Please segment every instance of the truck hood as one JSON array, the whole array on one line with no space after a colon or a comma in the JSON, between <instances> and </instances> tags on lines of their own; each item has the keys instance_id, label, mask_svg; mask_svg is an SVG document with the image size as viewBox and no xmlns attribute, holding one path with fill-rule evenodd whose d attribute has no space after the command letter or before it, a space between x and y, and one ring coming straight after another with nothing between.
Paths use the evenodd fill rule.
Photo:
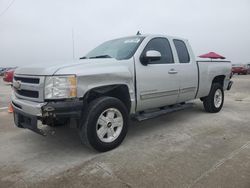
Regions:
<instances>
[{"instance_id":1,"label":"truck hood","mask_svg":"<svg viewBox=\"0 0 250 188\"><path fill-rule=\"evenodd\" d=\"M72 61L62 62L64 61L56 62L48 62L36 64L32 64L28 66L24 66L19 68L15 70L15 74L29 75L33 75L46 76L57 74L76 74L80 71L84 71L84 69L100 67L104 67L116 64L119 64L119 61L113 58L104 58L100 59L85 59Z\"/></svg>"}]
</instances>

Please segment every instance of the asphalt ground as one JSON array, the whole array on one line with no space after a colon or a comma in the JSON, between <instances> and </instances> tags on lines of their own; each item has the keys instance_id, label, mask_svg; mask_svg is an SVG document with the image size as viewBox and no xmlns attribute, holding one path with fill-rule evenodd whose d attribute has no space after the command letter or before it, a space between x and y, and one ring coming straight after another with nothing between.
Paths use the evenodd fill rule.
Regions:
<instances>
[{"instance_id":1,"label":"asphalt ground","mask_svg":"<svg viewBox=\"0 0 250 188\"><path fill-rule=\"evenodd\" d=\"M222 111L216 114L205 113L201 101L195 100L193 108L165 115L154 119L141 122L131 122L128 134L121 146L114 150L104 153L98 153L89 149L81 144L76 131L65 127L57 127L54 133L45 137L36 134L28 130L16 128L13 122L12 114L7 113L7 109L1 109L8 106L10 86L4 84L0 80L0 187L96 187L217 187L245 187L250 188L250 75L245 76L237 76L233 77L234 84L231 91L225 91L225 102Z\"/></svg>"}]
</instances>

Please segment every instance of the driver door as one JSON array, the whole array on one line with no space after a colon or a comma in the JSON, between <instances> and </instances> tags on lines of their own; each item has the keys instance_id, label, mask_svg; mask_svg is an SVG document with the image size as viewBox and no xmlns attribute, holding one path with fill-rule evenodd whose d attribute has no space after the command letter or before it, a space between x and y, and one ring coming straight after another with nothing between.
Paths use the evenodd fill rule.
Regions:
<instances>
[{"instance_id":1,"label":"driver door","mask_svg":"<svg viewBox=\"0 0 250 188\"><path fill-rule=\"evenodd\" d=\"M178 75L178 66L175 64L170 44L167 38L161 37L157 37L159 38L154 38L149 41L143 51L140 58L140 62L137 62L136 64L137 102L137 111L141 111L147 109L165 106L168 105L175 104L177 101L179 93L179 87L180 85ZM161 53L160 59L156 60L155 59L149 60L145 65L142 61L146 56L147 52L153 50Z\"/></svg>"}]
</instances>

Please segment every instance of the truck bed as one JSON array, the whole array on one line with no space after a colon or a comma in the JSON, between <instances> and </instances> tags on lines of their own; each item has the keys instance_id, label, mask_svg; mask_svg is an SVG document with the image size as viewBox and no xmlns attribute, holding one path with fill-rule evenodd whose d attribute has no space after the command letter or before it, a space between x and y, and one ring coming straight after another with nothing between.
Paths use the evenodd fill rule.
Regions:
<instances>
[{"instance_id":1,"label":"truck bed","mask_svg":"<svg viewBox=\"0 0 250 188\"><path fill-rule=\"evenodd\" d=\"M196 61L198 69L198 77L199 75L198 83L198 87L197 91L196 98L199 98L207 96L210 90L211 83L213 78L218 75L225 75L226 78L224 84L224 88L225 90L227 86L229 81L230 81L231 69L232 66L230 61Z\"/></svg>"}]
</instances>

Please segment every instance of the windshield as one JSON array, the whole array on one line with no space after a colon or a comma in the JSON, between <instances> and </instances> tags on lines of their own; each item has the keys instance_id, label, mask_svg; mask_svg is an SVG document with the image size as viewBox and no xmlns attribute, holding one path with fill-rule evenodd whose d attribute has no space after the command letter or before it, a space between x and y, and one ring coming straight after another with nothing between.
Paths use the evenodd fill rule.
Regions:
<instances>
[{"instance_id":1,"label":"windshield","mask_svg":"<svg viewBox=\"0 0 250 188\"><path fill-rule=\"evenodd\" d=\"M131 58L134 54L137 49L144 38L145 37L137 36L135 37L129 37L117 39L109 41L106 42L100 45L88 53L84 58L114 58L118 60L123 60Z\"/></svg>"}]
</instances>

